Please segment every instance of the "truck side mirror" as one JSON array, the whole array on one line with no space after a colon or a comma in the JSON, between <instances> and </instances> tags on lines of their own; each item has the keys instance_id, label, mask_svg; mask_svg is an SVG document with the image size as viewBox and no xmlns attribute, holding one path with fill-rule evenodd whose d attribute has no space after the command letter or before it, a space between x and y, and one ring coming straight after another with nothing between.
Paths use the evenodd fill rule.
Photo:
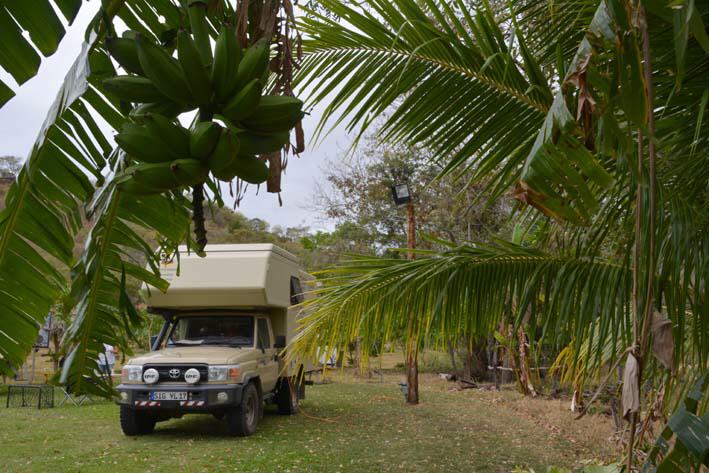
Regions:
<instances>
[{"instance_id":1,"label":"truck side mirror","mask_svg":"<svg viewBox=\"0 0 709 473\"><path fill-rule=\"evenodd\" d=\"M280 335L275 337L275 348L280 349L282 349L286 347L286 338L284 335Z\"/></svg>"}]
</instances>

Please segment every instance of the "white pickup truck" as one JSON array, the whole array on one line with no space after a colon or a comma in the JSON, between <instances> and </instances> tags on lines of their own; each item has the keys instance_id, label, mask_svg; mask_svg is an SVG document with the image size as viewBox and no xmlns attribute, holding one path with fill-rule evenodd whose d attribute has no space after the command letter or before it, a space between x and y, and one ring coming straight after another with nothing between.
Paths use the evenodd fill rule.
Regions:
<instances>
[{"instance_id":1,"label":"white pickup truck","mask_svg":"<svg viewBox=\"0 0 709 473\"><path fill-rule=\"evenodd\" d=\"M163 317L164 321L161 331L154 339L151 352L129 360L122 370L122 380L118 387L121 428L126 435L151 434L157 422L191 413L210 413L226 422L227 432L231 435L245 436L254 433L262 415L264 402L276 403L281 414L295 414L304 392L303 374L306 367L301 364L285 366L279 354L296 331L297 310L290 307L302 300L301 280L307 277L292 254L270 244L208 245L203 258L180 249L179 274L176 261L161 264L161 275L171 283L166 293L148 287L148 311Z\"/></svg>"}]
</instances>

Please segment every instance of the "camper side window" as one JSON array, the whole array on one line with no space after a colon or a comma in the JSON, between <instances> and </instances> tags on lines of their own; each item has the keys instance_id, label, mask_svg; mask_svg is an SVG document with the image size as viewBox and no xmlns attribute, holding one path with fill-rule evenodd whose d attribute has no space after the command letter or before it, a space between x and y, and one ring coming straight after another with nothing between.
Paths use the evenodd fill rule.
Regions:
<instances>
[{"instance_id":1,"label":"camper side window","mask_svg":"<svg viewBox=\"0 0 709 473\"><path fill-rule=\"evenodd\" d=\"M258 347L266 349L271 349L271 344L270 335L268 327L267 320L263 318L257 319L258 341Z\"/></svg>"},{"instance_id":2,"label":"camper side window","mask_svg":"<svg viewBox=\"0 0 709 473\"><path fill-rule=\"evenodd\" d=\"M296 277L292 276L290 280L290 299L292 306L303 302L304 298L300 280Z\"/></svg>"}]
</instances>

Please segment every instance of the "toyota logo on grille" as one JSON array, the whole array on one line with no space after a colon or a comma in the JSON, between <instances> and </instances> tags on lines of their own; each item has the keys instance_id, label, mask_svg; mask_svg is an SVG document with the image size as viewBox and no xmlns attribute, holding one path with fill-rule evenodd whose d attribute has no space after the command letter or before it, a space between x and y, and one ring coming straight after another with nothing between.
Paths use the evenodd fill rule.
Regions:
<instances>
[{"instance_id":1,"label":"toyota logo on grille","mask_svg":"<svg viewBox=\"0 0 709 473\"><path fill-rule=\"evenodd\" d=\"M179 369L175 368L169 370L169 377L173 379L176 379L180 377L181 372Z\"/></svg>"}]
</instances>

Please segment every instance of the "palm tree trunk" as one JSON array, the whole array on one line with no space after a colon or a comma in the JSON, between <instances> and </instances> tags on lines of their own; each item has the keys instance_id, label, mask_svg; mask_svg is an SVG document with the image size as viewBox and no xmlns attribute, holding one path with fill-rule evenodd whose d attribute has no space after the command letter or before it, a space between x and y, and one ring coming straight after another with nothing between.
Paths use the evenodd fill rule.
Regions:
<instances>
[{"instance_id":1,"label":"palm tree trunk","mask_svg":"<svg viewBox=\"0 0 709 473\"><path fill-rule=\"evenodd\" d=\"M453 375L457 378L459 378L459 375L457 367L456 358L456 352L454 347L451 341L447 342L448 351L451 362L452 369Z\"/></svg>"},{"instance_id":2,"label":"palm tree trunk","mask_svg":"<svg viewBox=\"0 0 709 473\"><path fill-rule=\"evenodd\" d=\"M527 337L523 329L519 328L517 332L517 336L519 352L519 380L520 384L523 388L523 394L533 396L531 397L536 397L537 393L534 387L529 362L529 345L527 341Z\"/></svg>"},{"instance_id":3,"label":"palm tree trunk","mask_svg":"<svg viewBox=\"0 0 709 473\"><path fill-rule=\"evenodd\" d=\"M648 208L646 214L642 205L644 145L642 131L638 135L638 169L635 236L633 275L633 298L634 312L633 327L634 345L633 354L638 362L637 382L638 390L642 384L642 371L645 360L650 330L653 301L653 288L655 269L655 225L656 207L655 188L656 182L655 167L656 155L654 139L654 117L652 67L646 9L639 5L639 27L642 39L643 67L646 88L648 147ZM632 471L637 423L640 418L640 407L636 411L631 413L630 418L626 471ZM642 306L640 302L642 252L646 254L646 271L644 300ZM643 252L643 233L647 233L647 245ZM642 218L647 218L647 231L643 232ZM638 394L642 402L642 391Z\"/></svg>"},{"instance_id":4,"label":"palm tree trunk","mask_svg":"<svg viewBox=\"0 0 709 473\"><path fill-rule=\"evenodd\" d=\"M414 340L407 345L406 357L407 373L407 397L406 402L410 405L415 405L419 403L418 382L418 366L417 362L418 356L418 344L416 340Z\"/></svg>"},{"instance_id":5,"label":"palm tree trunk","mask_svg":"<svg viewBox=\"0 0 709 473\"><path fill-rule=\"evenodd\" d=\"M494 381L496 390L500 391L500 371L498 367L499 348L496 340L494 343L492 353L492 362Z\"/></svg>"},{"instance_id":6,"label":"palm tree trunk","mask_svg":"<svg viewBox=\"0 0 709 473\"><path fill-rule=\"evenodd\" d=\"M464 380L472 381L474 378L474 350L475 349L471 348L472 341L463 339L464 349L463 366L463 370L461 378Z\"/></svg>"},{"instance_id":7,"label":"palm tree trunk","mask_svg":"<svg viewBox=\"0 0 709 473\"><path fill-rule=\"evenodd\" d=\"M513 340L516 338L512 324L508 324L506 333L507 335L507 357L509 361L509 364L518 386L519 392L525 396L528 394L525 383L523 383L520 374L519 352L513 349L514 344Z\"/></svg>"}]
</instances>

